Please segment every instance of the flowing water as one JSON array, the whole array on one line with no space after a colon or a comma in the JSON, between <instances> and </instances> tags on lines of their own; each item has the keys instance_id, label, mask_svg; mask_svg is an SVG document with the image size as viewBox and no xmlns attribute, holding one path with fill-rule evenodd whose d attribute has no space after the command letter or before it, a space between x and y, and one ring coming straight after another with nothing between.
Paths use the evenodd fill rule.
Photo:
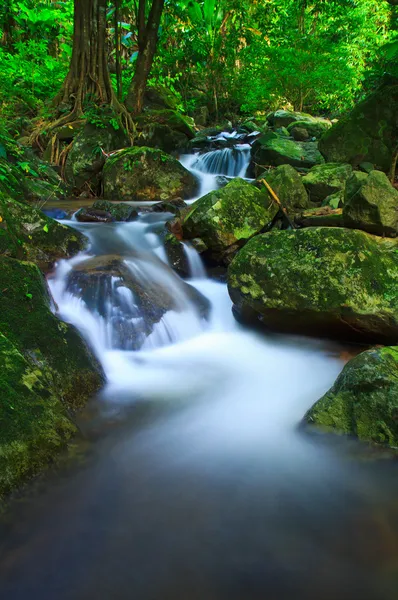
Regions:
<instances>
[{"instance_id":1,"label":"flowing water","mask_svg":"<svg viewBox=\"0 0 398 600\"><path fill-rule=\"evenodd\" d=\"M398 467L391 456L364 448L355 441L309 433L298 426L306 410L328 389L343 366L338 347L299 338L269 337L245 330L234 321L226 286L208 279L196 251L187 245L185 249L191 270L189 287L170 269L159 234L168 216L143 213L135 223L105 225L70 223L85 232L91 242L89 253L60 263L50 284L61 318L77 325L95 351L107 374L107 386L81 419L83 440L76 459L44 478L33 492L12 503L1 528L0 596L6 600L291 600L392 600L398 597ZM91 256L105 263L109 255L120 257L123 272L149 293L166 290L171 298L171 308L148 329L147 318L140 307L140 299L116 272L99 276L88 295L78 271ZM197 308L204 296L211 303L208 315ZM203 173L202 186L215 184L214 174ZM185 164L198 158L184 157Z\"/></svg>"}]
</instances>

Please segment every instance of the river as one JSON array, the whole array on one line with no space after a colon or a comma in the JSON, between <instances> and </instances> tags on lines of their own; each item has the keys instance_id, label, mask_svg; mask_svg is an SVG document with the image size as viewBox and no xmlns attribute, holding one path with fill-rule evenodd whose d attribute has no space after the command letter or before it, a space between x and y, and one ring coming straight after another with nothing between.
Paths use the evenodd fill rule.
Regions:
<instances>
[{"instance_id":1,"label":"river","mask_svg":"<svg viewBox=\"0 0 398 600\"><path fill-rule=\"evenodd\" d=\"M0 594L6 600L324 600L395 600L398 595L398 470L396 458L348 439L312 433L299 426L305 411L329 388L344 365L339 346L326 342L261 334L246 330L233 319L226 285L208 278L198 255L191 247L185 248L191 269L189 284L209 300L211 311L206 319L198 309L195 297L168 265L160 234L168 215L142 212L137 222L108 225L69 222L90 237L90 252L60 263L49 283L61 318L78 326L100 360L107 376L107 386L80 417L81 436L75 447L75 453L12 502L1 523L0 568ZM119 331L144 327L134 297L114 279L87 304L77 287L71 289L67 282L71 271L90 256L117 255L144 285L158 285L169 291L175 303L136 351ZM243 175L250 156L244 144L233 153L222 152L215 156L185 156L180 160L201 178L201 194L215 188L217 175Z\"/></svg>"}]
</instances>

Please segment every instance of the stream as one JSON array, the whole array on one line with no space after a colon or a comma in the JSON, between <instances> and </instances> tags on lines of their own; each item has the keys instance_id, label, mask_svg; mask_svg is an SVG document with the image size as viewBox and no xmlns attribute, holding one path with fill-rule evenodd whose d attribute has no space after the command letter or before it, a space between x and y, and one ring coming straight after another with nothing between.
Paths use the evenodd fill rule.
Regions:
<instances>
[{"instance_id":1,"label":"stream","mask_svg":"<svg viewBox=\"0 0 398 600\"><path fill-rule=\"evenodd\" d=\"M89 252L59 263L49 284L61 318L77 326L100 360L107 376L107 386L80 417L81 439L76 442L75 453L12 502L0 525L0 597L6 600L332 600L395 600L398 595L398 468L395 457L349 439L308 432L299 425L307 409L328 390L343 367L342 348L329 342L282 336L268 336L245 329L234 320L226 285L207 278L201 259L191 246L185 248L191 272L187 285L170 269L160 233L170 215L141 212L137 222L87 225L73 220L68 224L84 232L90 240ZM112 276L86 301L78 286L68 286L71 271L90 257L102 257L116 254L142 286L161 286L173 299L173 305L155 325L138 350L131 346L126 330L137 335L147 326L133 293ZM251 147L238 141L236 147L181 157L181 162L201 179L200 196L217 187L218 176L246 176ZM197 299L205 296L211 307L207 317L198 310Z\"/></svg>"}]
</instances>

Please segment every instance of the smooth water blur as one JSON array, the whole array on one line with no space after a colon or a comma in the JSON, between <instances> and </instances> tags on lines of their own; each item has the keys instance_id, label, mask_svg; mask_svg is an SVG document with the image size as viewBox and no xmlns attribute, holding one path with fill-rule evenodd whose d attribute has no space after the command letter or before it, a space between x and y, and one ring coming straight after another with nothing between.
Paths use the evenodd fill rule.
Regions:
<instances>
[{"instance_id":1,"label":"smooth water blur","mask_svg":"<svg viewBox=\"0 0 398 600\"><path fill-rule=\"evenodd\" d=\"M124 331L133 326L135 299L112 281L99 296L97 309L86 305L77 289L67 288L68 273L88 255L61 262L49 283L61 317L77 326L100 358L109 382L80 420L83 443L77 459L39 483L37 491L13 503L2 526L0 566L0 595L8 600L177 600L337 600L396 600L398 587L398 473L395 459L353 441L306 432L299 426L306 411L331 385L343 366L338 346L299 338L269 337L248 331L234 321L226 285L207 279L199 257L191 246L185 246L192 277L189 282L212 303L208 319L201 317L181 280L170 269L159 234L166 216L146 213L135 223L104 225L72 224L89 235L91 256L117 254L142 282L154 282L173 294L176 306L161 318L139 351L132 351L115 336L114 319L125 319Z\"/></svg>"}]
</instances>

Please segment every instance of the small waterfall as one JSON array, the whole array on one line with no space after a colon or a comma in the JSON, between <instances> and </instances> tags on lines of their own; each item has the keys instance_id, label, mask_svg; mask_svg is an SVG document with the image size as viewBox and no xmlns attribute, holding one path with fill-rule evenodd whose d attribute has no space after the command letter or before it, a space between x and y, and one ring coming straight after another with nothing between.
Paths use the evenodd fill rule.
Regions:
<instances>
[{"instance_id":1,"label":"small waterfall","mask_svg":"<svg viewBox=\"0 0 398 600\"><path fill-rule=\"evenodd\" d=\"M251 148L249 144L241 144L234 147L216 150L200 155L192 165L192 169L204 173L216 175L222 175L230 177L245 177L249 165L250 159Z\"/></svg>"},{"instance_id":2,"label":"small waterfall","mask_svg":"<svg viewBox=\"0 0 398 600\"><path fill-rule=\"evenodd\" d=\"M207 277L206 271L201 259L197 251L188 243L184 243L184 250L188 261L190 277L194 279L203 279Z\"/></svg>"}]
</instances>

